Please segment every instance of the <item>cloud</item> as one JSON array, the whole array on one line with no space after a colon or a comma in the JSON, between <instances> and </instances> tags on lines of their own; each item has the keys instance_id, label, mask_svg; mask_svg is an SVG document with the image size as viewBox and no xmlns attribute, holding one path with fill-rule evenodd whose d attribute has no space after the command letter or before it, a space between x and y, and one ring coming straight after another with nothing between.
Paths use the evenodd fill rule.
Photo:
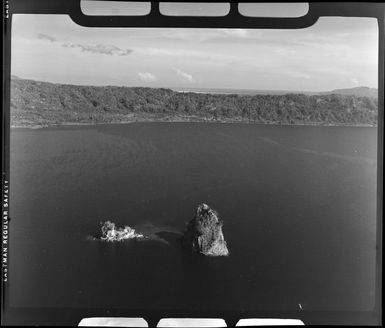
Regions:
<instances>
[{"instance_id":1,"label":"cloud","mask_svg":"<svg viewBox=\"0 0 385 328\"><path fill-rule=\"evenodd\" d=\"M201 32L201 36L199 39L200 42L205 43L236 43L247 44L254 43L261 40L264 36L264 33L262 31L246 29L216 29L207 32L203 34Z\"/></svg>"},{"instance_id":2,"label":"cloud","mask_svg":"<svg viewBox=\"0 0 385 328\"><path fill-rule=\"evenodd\" d=\"M308 80L312 79L312 76L310 74L296 70L292 70L288 69L289 70L283 70L282 74L283 73L290 77L299 79L303 79Z\"/></svg>"},{"instance_id":3,"label":"cloud","mask_svg":"<svg viewBox=\"0 0 385 328\"><path fill-rule=\"evenodd\" d=\"M173 69L175 70L178 75L181 79L183 81L191 83L193 83L196 81L193 78L193 76L183 71L178 68Z\"/></svg>"},{"instance_id":4,"label":"cloud","mask_svg":"<svg viewBox=\"0 0 385 328\"><path fill-rule=\"evenodd\" d=\"M63 43L61 44L63 47L70 48L78 48L82 51L85 52L89 52L98 54L113 55L125 56L128 55L134 51L131 49L122 49L116 46L112 45L107 45L101 44L91 45L75 43Z\"/></svg>"},{"instance_id":5,"label":"cloud","mask_svg":"<svg viewBox=\"0 0 385 328\"><path fill-rule=\"evenodd\" d=\"M357 78L353 77L350 79L352 84L355 86L359 86L360 84L360 83Z\"/></svg>"},{"instance_id":6,"label":"cloud","mask_svg":"<svg viewBox=\"0 0 385 328\"><path fill-rule=\"evenodd\" d=\"M245 29L220 29L219 31L224 34L224 36L234 37L241 38L248 38L249 36L248 31Z\"/></svg>"},{"instance_id":7,"label":"cloud","mask_svg":"<svg viewBox=\"0 0 385 328\"><path fill-rule=\"evenodd\" d=\"M140 48L135 48L135 53L140 54L148 56L160 56L183 57L191 57L208 59L210 57L217 59L218 55L209 53L198 50L194 50L175 48L170 49L150 47L142 48L138 47Z\"/></svg>"},{"instance_id":8,"label":"cloud","mask_svg":"<svg viewBox=\"0 0 385 328\"><path fill-rule=\"evenodd\" d=\"M65 42L60 42L55 38L51 36L45 34L39 33L37 37L42 40L54 43L54 42L65 48L77 48L84 52L89 52L99 54L124 56L128 55L134 51L131 49L122 49L116 46L112 45L99 44L93 45L77 43Z\"/></svg>"},{"instance_id":9,"label":"cloud","mask_svg":"<svg viewBox=\"0 0 385 328\"><path fill-rule=\"evenodd\" d=\"M139 77L142 81L148 82L151 82L157 80L157 77L153 74L149 72L139 72L137 73Z\"/></svg>"},{"instance_id":10,"label":"cloud","mask_svg":"<svg viewBox=\"0 0 385 328\"><path fill-rule=\"evenodd\" d=\"M347 32L340 32L342 33L338 33L337 32L336 37L341 38L346 38L351 37L351 33Z\"/></svg>"},{"instance_id":11,"label":"cloud","mask_svg":"<svg viewBox=\"0 0 385 328\"><path fill-rule=\"evenodd\" d=\"M37 36L39 39L44 40L51 42L56 42L56 39L54 37L44 34L39 33Z\"/></svg>"}]
</instances>

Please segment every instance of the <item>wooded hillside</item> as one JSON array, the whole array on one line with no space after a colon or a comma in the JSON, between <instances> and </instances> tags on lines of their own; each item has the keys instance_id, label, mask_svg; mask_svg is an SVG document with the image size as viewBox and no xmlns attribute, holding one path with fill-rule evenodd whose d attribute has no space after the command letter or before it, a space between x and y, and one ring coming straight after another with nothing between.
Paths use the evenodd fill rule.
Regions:
<instances>
[{"instance_id":1,"label":"wooded hillside","mask_svg":"<svg viewBox=\"0 0 385 328\"><path fill-rule=\"evenodd\" d=\"M127 122L141 120L187 120L234 121L264 123L291 124L369 125L377 125L378 102L376 98L334 94L320 95L289 94L283 95L254 95L185 93L159 88L105 86L101 87L57 84L20 79L13 79L11 85L11 126L43 125L73 123Z\"/></svg>"}]
</instances>

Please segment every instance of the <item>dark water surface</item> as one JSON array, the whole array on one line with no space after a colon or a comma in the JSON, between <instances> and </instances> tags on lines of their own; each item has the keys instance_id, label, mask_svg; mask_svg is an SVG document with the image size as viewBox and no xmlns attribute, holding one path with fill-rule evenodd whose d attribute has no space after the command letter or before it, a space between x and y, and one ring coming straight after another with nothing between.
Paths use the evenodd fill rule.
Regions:
<instances>
[{"instance_id":1,"label":"dark water surface","mask_svg":"<svg viewBox=\"0 0 385 328\"><path fill-rule=\"evenodd\" d=\"M371 310L374 305L376 238L376 151L377 128L278 126L234 124L182 123L135 123L131 124L51 128L38 130L16 129L11 130L10 275L10 301L12 306L47 307L70 307L226 310L298 310L301 303L303 310ZM175 240L176 232L183 231L185 222L193 217L195 208L202 201L218 211L224 222L224 234L230 253L228 258L206 258L184 251ZM108 219L120 225L159 231L164 240L113 244L91 241L87 237L98 233L99 222Z\"/></svg>"}]
</instances>

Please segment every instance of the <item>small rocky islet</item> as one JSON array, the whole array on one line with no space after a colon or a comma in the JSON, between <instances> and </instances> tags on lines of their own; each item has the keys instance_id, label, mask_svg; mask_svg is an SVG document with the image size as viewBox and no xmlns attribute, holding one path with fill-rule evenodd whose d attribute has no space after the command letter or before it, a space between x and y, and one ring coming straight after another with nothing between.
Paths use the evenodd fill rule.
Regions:
<instances>
[{"instance_id":1,"label":"small rocky islet","mask_svg":"<svg viewBox=\"0 0 385 328\"><path fill-rule=\"evenodd\" d=\"M129 239L141 239L146 237L142 234L138 233L136 233L134 229L128 226L123 227L125 228L120 228L116 227L115 223L114 223L110 221L106 221L103 223L101 223L101 235L100 240L108 242L120 242Z\"/></svg>"},{"instance_id":2,"label":"small rocky islet","mask_svg":"<svg viewBox=\"0 0 385 328\"><path fill-rule=\"evenodd\" d=\"M229 253L225 239L222 231L223 221L219 219L218 213L203 202L197 208L194 217L188 222L187 222L185 230L180 240L183 247L193 252L207 256L227 256ZM147 238L145 235L135 232L135 229L126 226L122 228L117 227L112 221L107 221L101 224L101 233L100 240L108 242L121 242L128 239L143 239Z\"/></svg>"}]
</instances>

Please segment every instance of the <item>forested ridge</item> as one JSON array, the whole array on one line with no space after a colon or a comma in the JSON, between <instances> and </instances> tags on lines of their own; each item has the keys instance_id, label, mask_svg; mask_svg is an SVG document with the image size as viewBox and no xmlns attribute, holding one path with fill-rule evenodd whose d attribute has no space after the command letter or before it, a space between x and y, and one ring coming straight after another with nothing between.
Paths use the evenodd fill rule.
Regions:
<instances>
[{"instance_id":1,"label":"forested ridge","mask_svg":"<svg viewBox=\"0 0 385 328\"><path fill-rule=\"evenodd\" d=\"M213 94L186 92L177 92L170 89L158 88L103 86L85 86L58 84L15 78L11 81L11 126L50 125L54 124L120 122L163 120L166 121L210 121L290 124L343 125L377 125L378 101L373 97L360 97L352 95L330 94L307 95L301 94L268 95Z\"/></svg>"}]
</instances>

